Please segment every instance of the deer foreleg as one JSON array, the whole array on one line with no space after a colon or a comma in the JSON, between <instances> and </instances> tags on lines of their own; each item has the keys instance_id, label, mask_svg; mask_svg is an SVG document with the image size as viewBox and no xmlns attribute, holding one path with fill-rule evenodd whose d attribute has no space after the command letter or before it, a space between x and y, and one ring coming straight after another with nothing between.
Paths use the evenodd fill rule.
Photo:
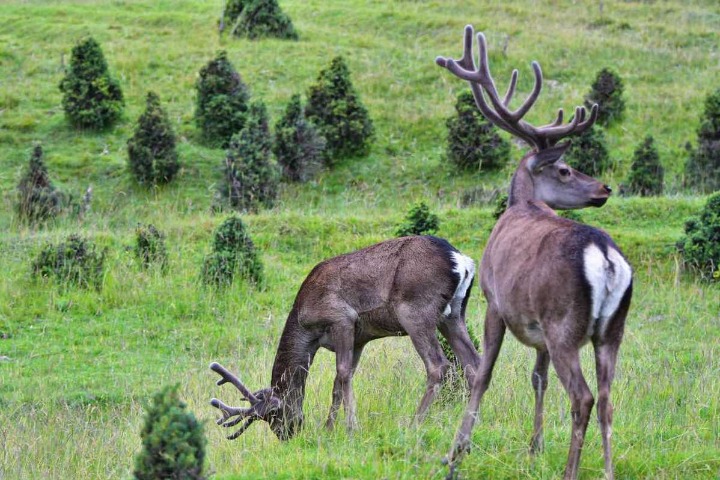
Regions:
<instances>
[{"instance_id":1,"label":"deer foreleg","mask_svg":"<svg viewBox=\"0 0 720 480\"><path fill-rule=\"evenodd\" d=\"M531 381L535 395L535 404L534 425L530 448L530 453L535 454L541 452L544 446L543 431L543 410L544 396L547 389L548 381L548 369L550 357L547 351L543 351L537 350L537 356L536 363L532 374Z\"/></svg>"},{"instance_id":2,"label":"deer foreleg","mask_svg":"<svg viewBox=\"0 0 720 480\"><path fill-rule=\"evenodd\" d=\"M333 336L333 342L336 353L336 376L334 382L332 396L332 402L326 423L326 429L333 430L341 403L344 407L347 427L350 432L357 428L357 423L354 396L352 386L352 377L356 363L354 344L354 336L352 328L344 329ZM358 361L362 348L357 354Z\"/></svg>"}]
</instances>

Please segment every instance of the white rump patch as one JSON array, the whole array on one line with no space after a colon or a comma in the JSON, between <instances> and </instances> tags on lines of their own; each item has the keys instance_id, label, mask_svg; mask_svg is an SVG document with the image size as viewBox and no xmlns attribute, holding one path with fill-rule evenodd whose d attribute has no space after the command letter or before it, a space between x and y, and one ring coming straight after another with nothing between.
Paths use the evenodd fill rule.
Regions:
<instances>
[{"instance_id":1,"label":"white rump patch","mask_svg":"<svg viewBox=\"0 0 720 480\"><path fill-rule=\"evenodd\" d=\"M632 271L629 265L618 251L608 246L607 259L598 246L591 243L584 250L584 273L591 287L591 293L592 305L588 336L592 336L596 328L600 337L604 336L608 321L617 310L623 297L631 282L632 276Z\"/></svg>"},{"instance_id":2,"label":"white rump patch","mask_svg":"<svg viewBox=\"0 0 720 480\"><path fill-rule=\"evenodd\" d=\"M475 274L475 263L473 259L458 252L451 252L451 257L455 265L453 271L459 275L460 279L453 297L446 307L443 314L448 317L454 309L460 309L464 299L470 286Z\"/></svg>"}]
</instances>

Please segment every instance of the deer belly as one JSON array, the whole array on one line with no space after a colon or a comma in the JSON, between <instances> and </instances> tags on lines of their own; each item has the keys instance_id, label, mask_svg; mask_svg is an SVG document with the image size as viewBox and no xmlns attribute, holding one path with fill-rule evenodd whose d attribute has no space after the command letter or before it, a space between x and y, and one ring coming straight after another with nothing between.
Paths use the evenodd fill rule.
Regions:
<instances>
[{"instance_id":1,"label":"deer belly","mask_svg":"<svg viewBox=\"0 0 720 480\"><path fill-rule=\"evenodd\" d=\"M591 294L591 315L587 334L588 338L596 335L602 339L607 328L608 322L612 319L632 281L632 269L619 252L608 246L606 254L596 245L592 243L585 248L584 255L584 270L585 276L590 286Z\"/></svg>"},{"instance_id":2,"label":"deer belly","mask_svg":"<svg viewBox=\"0 0 720 480\"><path fill-rule=\"evenodd\" d=\"M522 318L520 322L506 322L506 326L519 341L525 345L531 347L538 349L545 349L545 344L544 333L542 327L538 321Z\"/></svg>"}]
</instances>

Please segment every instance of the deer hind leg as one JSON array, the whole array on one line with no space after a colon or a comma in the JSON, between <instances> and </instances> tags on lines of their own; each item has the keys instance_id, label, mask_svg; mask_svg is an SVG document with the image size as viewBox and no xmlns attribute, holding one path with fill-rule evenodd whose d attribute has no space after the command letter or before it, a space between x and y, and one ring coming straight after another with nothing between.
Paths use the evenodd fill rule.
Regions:
<instances>
[{"instance_id":1,"label":"deer hind leg","mask_svg":"<svg viewBox=\"0 0 720 480\"><path fill-rule=\"evenodd\" d=\"M395 307L398 320L407 333L424 364L427 376L426 390L416 411L415 420L419 423L424 419L428 409L438 394L445 376L449 370L450 364L443 352L436 335L436 329L438 314L436 309L429 305L419 309L408 303L401 303Z\"/></svg>"},{"instance_id":2,"label":"deer hind leg","mask_svg":"<svg viewBox=\"0 0 720 480\"><path fill-rule=\"evenodd\" d=\"M505 335L506 327L504 322L490 305L486 314L484 330L483 349L483 354L478 372L474 378L469 401L460 428L457 433L448 458L450 469L449 477L453 476L457 464L465 453L469 451L471 431L477 419L479 406L483 396L489 387L493 369L496 361Z\"/></svg>"},{"instance_id":3,"label":"deer hind leg","mask_svg":"<svg viewBox=\"0 0 720 480\"><path fill-rule=\"evenodd\" d=\"M594 399L582 373L579 356L579 350L575 348L568 350L558 346L563 342L562 338L555 337L553 342L548 344L551 360L560 380L569 396L571 401L572 433L569 453L564 476L565 479L576 479L578 475L579 465L585 435L591 411L594 403ZM546 338L551 337L547 334Z\"/></svg>"},{"instance_id":4,"label":"deer hind leg","mask_svg":"<svg viewBox=\"0 0 720 480\"><path fill-rule=\"evenodd\" d=\"M472 387L473 380L479 368L481 359L469 334L465 322L459 318L451 318L446 321L441 322L438 328L443 336L447 339L461 366L465 374L469 387Z\"/></svg>"},{"instance_id":5,"label":"deer hind leg","mask_svg":"<svg viewBox=\"0 0 720 480\"><path fill-rule=\"evenodd\" d=\"M336 355L336 375L333 386L332 401L326 424L326 429L333 430L338 412L342 403L344 409L347 427L349 431L355 430L357 425L355 401L352 386L352 377L363 347L356 348L354 344L354 323L345 323L335 326L331 331L331 336Z\"/></svg>"},{"instance_id":6,"label":"deer hind leg","mask_svg":"<svg viewBox=\"0 0 720 480\"><path fill-rule=\"evenodd\" d=\"M548 369L550 357L547 351L537 350L537 356L535 366L531 378L531 382L535 395L535 402L534 425L530 448L530 453L535 454L540 452L544 449L543 428L543 410L544 396L547 389L548 381Z\"/></svg>"},{"instance_id":7,"label":"deer hind leg","mask_svg":"<svg viewBox=\"0 0 720 480\"><path fill-rule=\"evenodd\" d=\"M612 480L614 475L611 451L611 442L613 407L610 398L611 386L614 376L619 346L619 342L611 344L594 344L595 352L596 369L598 388L598 394L597 413L601 431L604 455L604 467L607 480Z\"/></svg>"}]
</instances>

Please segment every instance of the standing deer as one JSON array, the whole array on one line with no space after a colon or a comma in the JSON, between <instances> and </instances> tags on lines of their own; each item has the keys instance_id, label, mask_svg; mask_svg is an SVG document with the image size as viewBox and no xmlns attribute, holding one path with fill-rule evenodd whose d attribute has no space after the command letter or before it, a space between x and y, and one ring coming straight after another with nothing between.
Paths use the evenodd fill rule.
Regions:
<instances>
[{"instance_id":1,"label":"standing deer","mask_svg":"<svg viewBox=\"0 0 720 480\"><path fill-rule=\"evenodd\" d=\"M445 240L429 236L411 236L386 241L355 252L332 258L317 265L304 281L297 295L281 336L272 371L271 387L252 393L233 374L215 362L209 367L222 376L217 385L232 383L251 404L247 408L231 407L216 399L211 399L211 404L223 412L218 424L229 427L245 422L229 439L237 438L257 419L266 420L279 439L288 440L302 427L305 384L314 357L320 346L336 353L336 374L332 395L332 402L326 424L329 429L333 428L340 405L344 405L347 427L352 430L356 426L355 405L351 381L364 347L371 340L390 336L409 335L427 370L427 387L416 412L416 418L421 421L439 389L449 365L436 336L438 329L447 339L465 371L469 384L480 363L480 358L468 334L465 322L465 310L475 271L474 260L460 253Z\"/></svg>"},{"instance_id":2,"label":"standing deer","mask_svg":"<svg viewBox=\"0 0 720 480\"><path fill-rule=\"evenodd\" d=\"M537 355L531 381L535 394L535 419L530 449L533 454L543 449L543 397L547 387L548 367L551 361L571 401L572 434L564 478L576 479L585 434L594 400L581 371L579 351L588 341L593 343L599 394L597 408L603 444L606 477L614 478L611 453L612 407L609 396L632 293L632 270L622 253L606 232L557 216L553 209L571 209L603 205L612 191L609 187L569 167L561 158L570 143L557 144L562 138L588 130L597 118L597 105L593 105L588 119L584 108L577 107L573 120L563 125L563 111L559 111L555 122L537 128L522 119L538 98L542 84L542 74L538 62L532 64L535 75L534 89L517 110L512 111L509 106L517 81L517 70L513 71L508 91L501 101L489 70L485 37L478 33L479 65L476 69L472 51L473 29L468 25L465 30L463 56L459 61L438 57L435 62L470 84L478 108L490 122L530 144L532 150L523 157L512 179L507 209L493 229L481 261L481 286L487 301L482 360L474 380L467 409L449 455L450 477L454 476L456 466L469 448L471 431L478 415L479 404L487 388L507 327L522 344L536 349Z\"/></svg>"}]
</instances>

